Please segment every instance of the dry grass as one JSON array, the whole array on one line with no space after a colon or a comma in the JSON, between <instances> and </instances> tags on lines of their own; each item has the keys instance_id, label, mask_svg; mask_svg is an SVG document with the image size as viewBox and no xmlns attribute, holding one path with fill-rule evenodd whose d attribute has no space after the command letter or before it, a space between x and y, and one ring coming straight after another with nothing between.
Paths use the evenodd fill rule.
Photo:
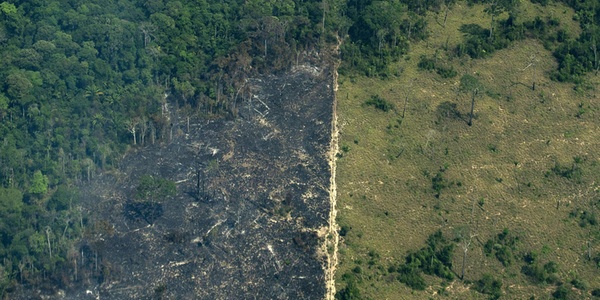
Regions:
<instances>
[{"instance_id":1,"label":"dry grass","mask_svg":"<svg viewBox=\"0 0 600 300\"><path fill-rule=\"evenodd\" d=\"M349 150L338 162L337 173L339 224L352 227L340 249L338 280L357 265L363 267L361 292L372 299L426 299L437 294L437 288L417 293L397 281L389 279L386 271L377 271L375 265L386 267L401 260L407 252L422 247L428 235L439 229L451 238L459 228L469 227L479 235L470 250L465 279L475 281L488 272L503 280L506 299L548 295L552 286L531 285L520 272L521 262L517 260L506 269L495 258L484 256L482 244L506 227L520 236L519 252L544 250L541 260L558 262L562 281L569 281L576 275L586 279L593 288L600 288L600 273L584 257L587 240L594 240L593 253L599 253L600 245L589 228L581 228L567 215L575 208L586 208L589 200L598 198L600 162L597 152L600 141L599 99L595 91L575 92L572 85L551 82L547 74L557 66L552 55L536 41L527 40L516 43L485 60L455 59L449 62L460 73L456 78L444 79L433 73L418 71L416 65L421 54L432 55L447 42L451 48L460 41L459 26L466 23L478 23L487 28L487 17L479 6L469 7L461 3L452 10L445 28L437 24L433 15L430 22L431 37L426 41L413 45L408 60L403 60L395 67L403 70L400 77L388 80L358 77L339 78L338 105L341 147L347 146ZM449 101L457 104L457 108L465 117L470 109L470 95L457 92L460 76L470 73L481 81L487 93L480 93L476 101L474 126L468 127L465 120L440 117L436 111L439 104ZM557 17L568 31L578 35L577 24L571 21L573 12L561 6L538 7L524 1L523 16L538 14ZM392 102L401 114L405 97L409 98L405 118L399 128L393 127L401 116L392 112L385 113L361 104L375 93ZM583 158L581 184L554 174L544 176L555 164L570 165L576 156ZM434 196L430 177L443 167L447 168L443 176L456 184L442 192L438 200ZM458 281L453 281L445 290L450 298L485 298ZM370 268L367 263L370 249L381 255L378 263ZM462 253L456 248L455 269L459 271ZM590 75L588 82L598 84L599 77ZM580 102L586 111L577 118ZM530 88L534 78L537 82L535 92ZM439 284L439 280L430 277L431 282Z\"/></svg>"}]
</instances>

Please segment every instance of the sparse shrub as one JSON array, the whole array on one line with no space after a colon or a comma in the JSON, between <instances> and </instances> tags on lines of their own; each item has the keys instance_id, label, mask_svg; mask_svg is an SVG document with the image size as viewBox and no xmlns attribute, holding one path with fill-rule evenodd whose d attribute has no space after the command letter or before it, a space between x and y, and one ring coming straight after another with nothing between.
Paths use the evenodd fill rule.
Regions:
<instances>
[{"instance_id":1,"label":"sparse shrub","mask_svg":"<svg viewBox=\"0 0 600 300\"><path fill-rule=\"evenodd\" d=\"M527 252L523 257L524 262L530 265L536 262L538 258L538 256L537 252Z\"/></svg>"},{"instance_id":2,"label":"sparse shrub","mask_svg":"<svg viewBox=\"0 0 600 300\"><path fill-rule=\"evenodd\" d=\"M549 1L550 0L531 0L532 3L536 3L541 5L544 6L548 5Z\"/></svg>"},{"instance_id":3,"label":"sparse shrub","mask_svg":"<svg viewBox=\"0 0 600 300\"><path fill-rule=\"evenodd\" d=\"M431 70L435 69L435 60L424 55L422 55L418 64L418 68L422 70Z\"/></svg>"},{"instance_id":4,"label":"sparse shrub","mask_svg":"<svg viewBox=\"0 0 600 300\"><path fill-rule=\"evenodd\" d=\"M394 105L378 95L373 95L371 98L363 103L367 106L372 106L376 108L385 112L396 109Z\"/></svg>"},{"instance_id":5,"label":"sparse shrub","mask_svg":"<svg viewBox=\"0 0 600 300\"><path fill-rule=\"evenodd\" d=\"M440 66L436 66L436 72L443 78L452 78L456 77L458 73L457 72L453 67L453 66L448 67Z\"/></svg>"},{"instance_id":6,"label":"sparse shrub","mask_svg":"<svg viewBox=\"0 0 600 300\"><path fill-rule=\"evenodd\" d=\"M502 281L495 279L489 274L485 274L482 279L478 280L475 284L475 289L479 292L485 294L490 295L490 299L499 299L502 294Z\"/></svg>"},{"instance_id":7,"label":"sparse shrub","mask_svg":"<svg viewBox=\"0 0 600 300\"><path fill-rule=\"evenodd\" d=\"M440 195L442 190L450 186L451 185L446 178L443 177L443 173L445 169L442 168L437 172L435 176L431 178L432 185L432 189L433 189L435 193L434 196L438 199Z\"/></svg>"},{"instance_id":8,"label":"sparse shrub","mask_svg":"<svg viewBox=\"0 0 600 300\"><path fill-rule=\"evenodd\" d=\"M420 274L420 272L418 269L414 268L405 265L398 268L398 274L397 280L405 284L411 288L415 290L424 290L427 286L426 282Z\"/></svg>"},{"instance_id":9,"label":"sparse shrub","mask_svg":"<svg viewBox=\"0 0 600 300\"><path fill-rule=\"evenodd\" d=\"M556 262L550 261L544 265L544 271L548 273L554 273L558 272L558 266Z\"/></svg>"},{"instance_id":10,"label":"sparse shrub","mask_svg":"<svg viewBox=\"0 0 600 300\"><path fill-rule=\"evenodd\" d=\"M511 265L513 261L513 251L516 250L516 245L518 241L518 237L510 233L508 229L505 229L495 237L490 239L485 243L484 248L484 252L489 256L493 254L505 267Z\"/></svg>"},{"instance_id":11,"label":"sparse shrub","mask_svg":"<svg viewBox=\"0 0 600 300\"><path fill-rule=\"evenodd\" d=\"M554 283L558 281L558 278L556 274L558 270L558 265L554 262L549 262L541 266L537 263L536 259L531 260L525 260L532 262L522 267L521 272L529 278L532 282L537 283Z\"/></svg>"},{"instance_id":12,"label":"sparse shrub","mask_svg":"<svg viewBox=\"0 0 600 300\"><path fill-rule=\"evenodd\" d=\"M557 162L555 163L554 167L551 168L551 172L556 175L567 179L572 180L578 183L580 183L582 178L582 173L581 169L578 164L574 160L574 163L570 166L564 166Z\"/></svg>"},{"instance_id":13,"label":"sparse shrub","mask_svg":"<svg viewBox=\"0 0 600 300\"><path fill-rule=\"evenodd\" d=\"M417 251L407 255L404 263L397 268L390 267L390 271L395 269L399 274L397 278L399 281L416 290L424 290L427 286L424 279L422 278L421 273L432 275L448 280L454 280L454 273L452 273L452 260L454 244L444 238L440 230L428 237L427 246Z\"/></svg>"},{"instance_id":14,"label":"sparse shrub","mask_svg":"<svg viewBox=\"0 0 600 300\"><path fill-rule=\"evenodd\" d=\"M340 290L336 293L335 298L337 300L358 300L363 299L357 286L356 281L356 280L352 274L343 274L342 278L346 277L347 284L345 288Z\"/></svg>"},{"instance_id":15,"label":"sparse shrub","mask_svg":"<svg viewBox=\"0 0 600 300\"><path fill-rule=\"evenodd\" d=\"M587 225L591 225L593 226L598 224L596 223L598 223L596 214L587 210L583 211L575 210L570 213L570 217L575 217L579 216L580 220L579 221L579 226L582 227L586 227Z\"/></svg>"},{"instance_id":16,"label":"sparse shrub","mask_svg":"<svg viewBox=\"0 0 600 300\"><path fill-rule=\"evenodd\" d=\"M341 226L339 233L340 236L345 237L351 229L351 227L347 225L342 225L344 226Z\"/></svg>"},{"instance_id":17,"label":"sparse shrub","mask_svg":"<svg viewBox=\"0 0 600 300\"><path fill-rule=\"evenodd\" d=\"M531 265L526 265L522 267L521 272L525 275L529 277L532 282L536 283L544 283L546 279L547 275L543 269L537 264L533 264Z\"/></svg>"},{"instance_id":18,"label":"sparse shrub","mask_svg":"<svg viewBox=\"0 0 600 300\"><path fill-rule=\"evenodd\" d=\"M557 288L552 294L553 298L556 299L570 299L570 296L571 292L569 288L568 289L565 285L561 285L557 287Z\"/></svg>"},{"instance_id":19,"label":"sparse shrub","mask_svg":"<svg viewBox=\"0 0 600 300\"><path fill-rule=\"evenodd\" d=\"M436 60L433 58L429 58L424 55L422 55L418 64L418 68L421 70L427 70L429 71L434 70L443 78L451 78L456 77L458 73L453 67L454 66L447 67L436 63Z\"/></svg>"},{"instance_id":20,"label":"sparse shrub","mask_svg":"<svg viewBox=\"0 0 600 300\"><path fill-rule=\"evenodd\" d=\"M576 288L583 291L587 290L589 287L588 283L583 280L578 278L573 278L575 279L571 280L571 284Z\"/></svg>"}]
</instances>

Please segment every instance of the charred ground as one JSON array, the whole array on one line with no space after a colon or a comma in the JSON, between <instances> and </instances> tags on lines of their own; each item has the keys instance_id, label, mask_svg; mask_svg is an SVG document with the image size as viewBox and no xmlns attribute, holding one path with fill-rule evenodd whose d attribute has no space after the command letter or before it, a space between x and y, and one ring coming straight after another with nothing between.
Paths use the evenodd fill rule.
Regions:
<instances>
[{"instance_id":1,"label":"charred ground","mask_svg":"<svg viewBox=\"0 0 600 300\"><path fill-rule=\"evenodd\" d=\"M327 158L330 145L333 102L332 76L329 71L311 67L302 67L278 76L266 76L248 81L250 96L239 109L239 117L233 120L192 120L188 129L186 120L172 115L174 132L172 141L165 145L154 145L132 151L123 158L118 171L103 175L87 188L88 192L83 202L95 229L84 241L76 256L79 272L79 287L67 293L67 298L152 299L322 299L326 292L324 273L326 254L322 249L328 228L330 167ZM173 180L177 185L177 195L141 207L133 202L136 186L143 174Z\"/></svg>"}]
</instances>

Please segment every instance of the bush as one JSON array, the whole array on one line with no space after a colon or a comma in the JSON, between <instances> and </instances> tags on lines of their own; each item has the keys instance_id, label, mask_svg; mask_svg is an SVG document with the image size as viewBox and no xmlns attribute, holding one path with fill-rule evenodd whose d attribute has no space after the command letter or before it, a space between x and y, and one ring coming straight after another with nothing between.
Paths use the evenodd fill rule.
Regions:
<instances>
[{"instance_id":1,"label":"bush","mask_svg":"<svg viewBox=\"0 0 600 300\"><path fill-rule=\"evenodd\" d=\"M346 225L342 225L344 226L341 226L339 233L340 236L345 237L351 229L351 227Z\"/></svg>"},{"instance_id":2,"label":"bush","mask_svg":"<svg viewBox=\"0 0 600 300\"><path fill-rule=\"evenodd\" d=\"M396 109L395 108L395 106L391 103L381 97L377 95L373 95L369 100L365 101L365 105L374 107L385 112Z\"/></svg>"},{"instance_id":3,"label":"bush","mask_svg":"<svg viewBox=\"0 0 600 300\"><path fill-rule=\"evenodd\" d=\"M571 293L569 289L565 286L564 285L560 285L552 294L553 298L558 299L570 299L570 295Z\"/></svg>"},{"instance_id":4,"label":"bush","mask_svg":"<svg viewBox=\"0 0 600 300\"><path fill-rule=\"evenodd\" d=\"M415 290L424 290L427 286L426 282L420 274L419 270L405 265L398 269L399 274L397 280L405 284L411 288Z\"/></svg>"},{"instance_id":5,"label":"bush","mask_svg":"<svg viewBox=\"0 0 600 300\"><path fill-rule=\"evenodd\" d=\"M436 63L435 59L422 55L418 64L418 68L421 70L427 70L429 71L434 70L443 78L452 78L457 76L457 72L452 66L448 67L443 66Z\"/></svg>"},{"instance_id":6,"label":"bush","mask_svg":"<svg viewBox=\"0 0 600 300\"><path fill-rule=\"evenodd\" d=\"M531 263L522 267L521 272L529 278L532 282L537 283L553 283L559 281L556 274L558 271L558 265L554 262L549 262L541 266L535 261L532 261Z\"/></svg>"},{"instance_id":7,"label":"bush","mask_svg":"<svg viewBox=\"0 0 600 300\"><path fill-rule=\"evenodd\" d=\"M335 299L340 300L357 300L362 299L362 296L360 295L360 291L357 286L355 280L353 276L350 276L347 284L345 288L338 291L335 296Z\"/></svg>"},{"instance_id":8,"label":"bush","mask_svg":"<svg viewBox=\"0 0 600 300\"><path fill-rule=\"evenodd\" d=\"M418 64L418 68L421 70L434 70L435 68L435 60L424 55L422 55Z\"/></svg>"},{"instance_id":9,"label":"bush","mask_svg":"<svg viewBox=\"0 0 600 300\"><path fill-rule=\"evenodd\" d=\"M449 280L454 280L454 273L451 271L452 267L452 260L454 245L443 237L441 231L437 231L428 238L427 242L427 246L406 256L404 264L397 268L391 267L389 269L391 273L395 270L400 274L396 277L399 281L416 290L424 290L427 286L425 280L422 278L421 273L432 275Z\"/></svg>"},{"instance_id":10,"label":"bush","mask_svg":"<svg viewBox=\"0 0 600 300\"><path fill-rule=\"evenodd\" d=\"M475 288L478 292L489 295L491 299L499 299L502 294L502 281L494 279L491 275L485 274L482 279L478 280L475 284Z\"/></svg>"},{"instance_id":11,"label":"bush","mask_svg":"<svg viewBox=\"0 0 600 300\"><path fill-rule=\"evenodd\" d=\"M581 182L582 174L581 168L576 164L578 163L574 163L570 166L564 166L556 162L554 166L554 167L551 168L551 172L558 176L571 180L573 180L578 183L580 183Z\"/></svg>"},{"instance_id":12,"label":"bush","mask_svg":"<svg viewBox=\"0 0 600 300\"><path fill-rule=\"evenodd\" d=\"M588 283L581 279L575 278L570 283L576 288L583 291L587 290L589 287Z\"/></svg>"},{"instance_id":13,"label":"bush","mask_svg":"<svg viewBox=\"0 0 600 300\"><path fill-rule=\"evenodd\" d=\"M513 260L513 256L512 252L516 249L516 245L518 241L518 237L510 233L508 229L505 229L495 237L487 241L484 246L484 252L487 256L494 254L495 256L505 267L511 265Z\"/></svg>"}]
</instances>

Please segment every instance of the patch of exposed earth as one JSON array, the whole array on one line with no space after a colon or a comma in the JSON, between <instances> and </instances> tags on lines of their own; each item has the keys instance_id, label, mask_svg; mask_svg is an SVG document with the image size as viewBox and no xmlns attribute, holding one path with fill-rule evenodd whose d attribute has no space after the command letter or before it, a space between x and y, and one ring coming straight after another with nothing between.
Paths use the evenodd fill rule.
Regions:
<instances>
[{"instance_id":1,"label":"patch of exposed earth","mask_svg":"<svg viewBox=\"0 0 600 300\"><path fill-rule=\"evenodd\" d=\"M188 129L184 119L173 116L174 136L169 144L143 147L129 153L122 161L118 172L103 175L91 186L83 203L97 229L84 241L77 259L82 260L78 288L66 292L66 298L83 299L321 299L326 296L325 274L328 258L323 246L329 232L331 167L329 163L332 138L333 93L332 75L329 71L306 66L278 76L267 76L250 80L248 84L251 95L239 109L239 117L234 120L192 121ZM177 182L177 196L161 201L151 215L143 218L131 214L130 203L141 175L157 176Z\"/></svg>"}]
</instances>

